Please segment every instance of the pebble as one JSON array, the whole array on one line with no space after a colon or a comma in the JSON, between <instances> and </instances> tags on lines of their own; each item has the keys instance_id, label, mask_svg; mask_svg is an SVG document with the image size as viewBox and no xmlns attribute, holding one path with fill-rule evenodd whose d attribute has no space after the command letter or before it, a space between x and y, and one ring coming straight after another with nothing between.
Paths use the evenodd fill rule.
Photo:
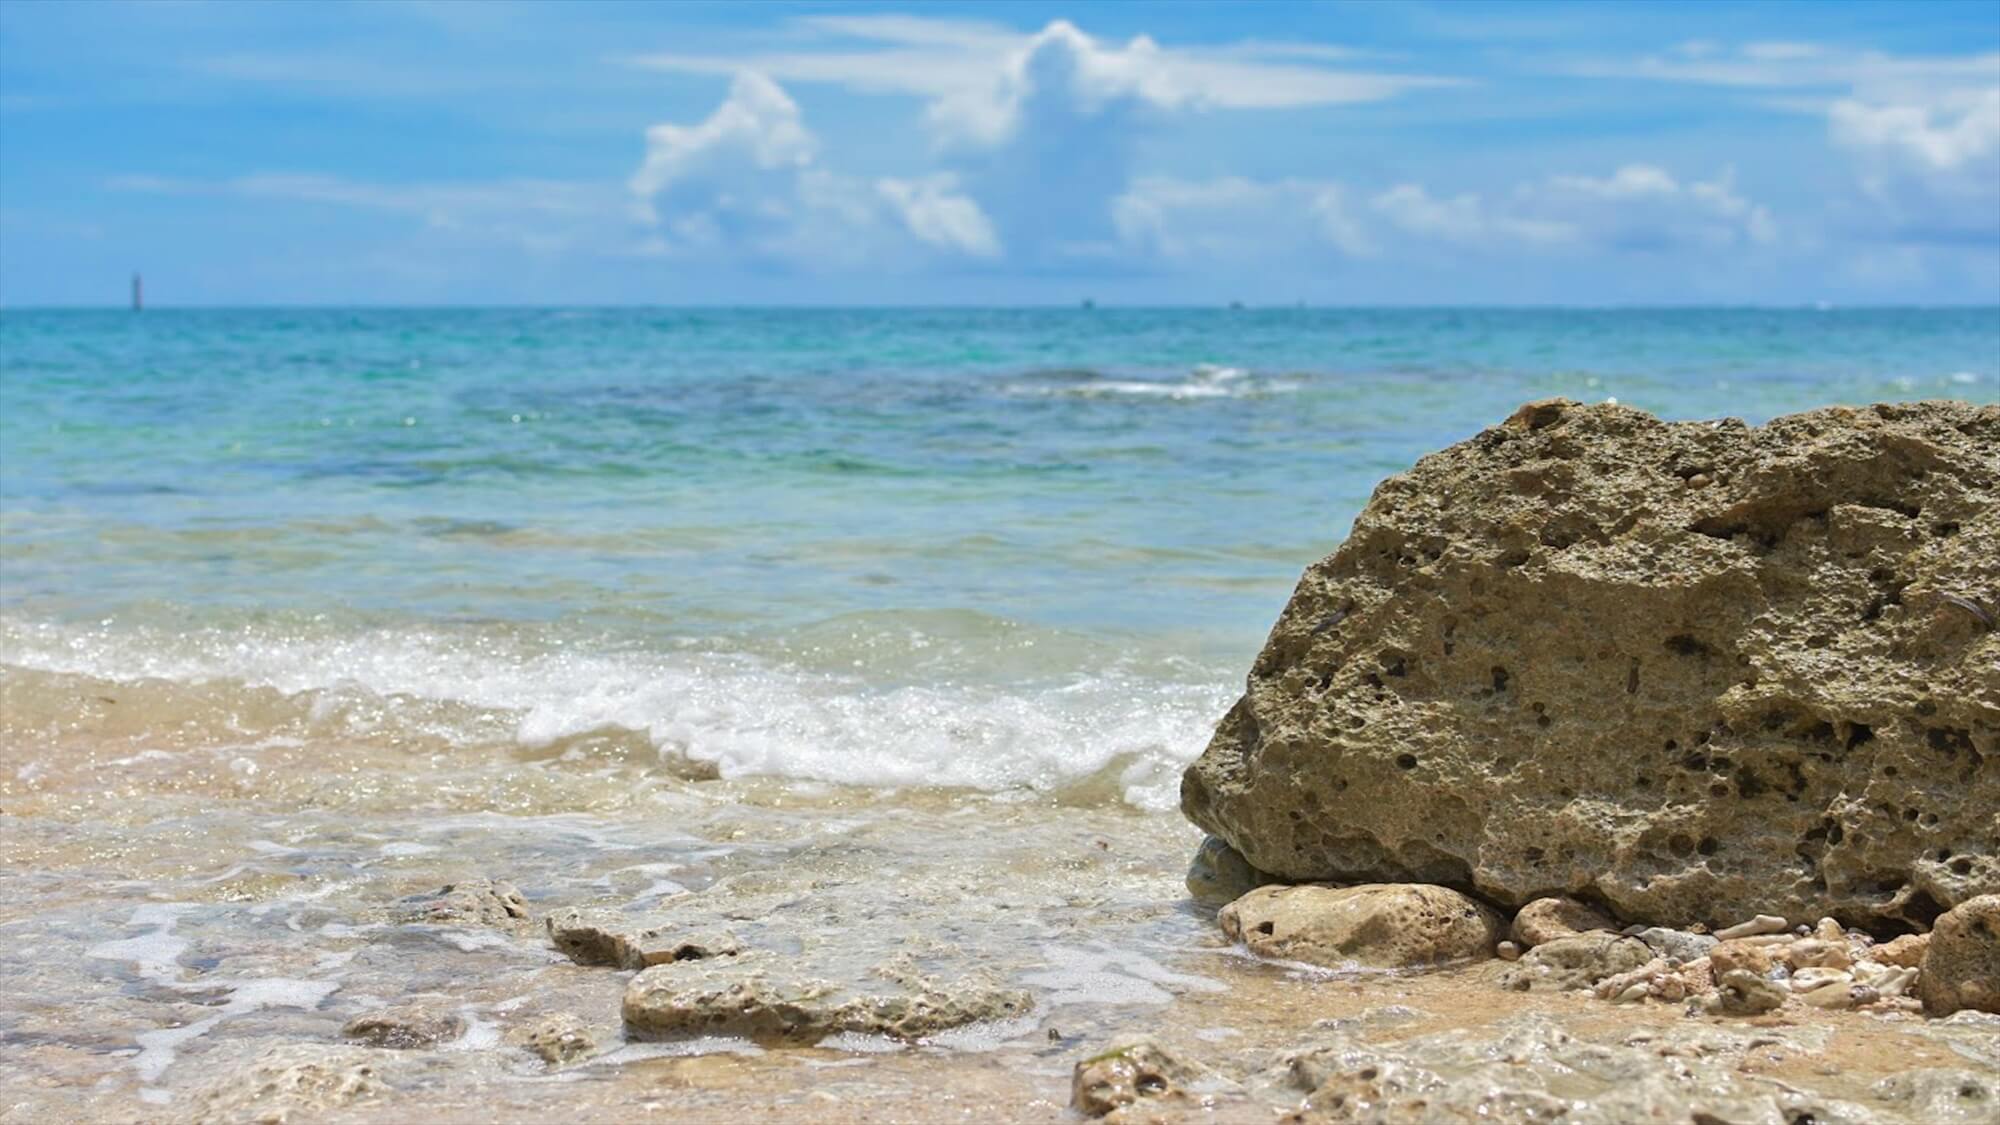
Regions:
<instances>
[{"instance_id":1,"label":"pebble","mask_svg":"<svg viewBox=\"0 0 2000 1125\"><path fill-rule=\"evenodd\" d=\"M1521 946L1512 941L1500 941L1496 947L1496 955L1502 960L1511 962L1519 960L1522 954Z\"/></svg>"},{"instance_id":2,"label":"pebble","mask_svg":"<svg viewBox=\"0 0 2000 1125\"><path fill-rule=\"evenodd\" d=\"M1789 926L1784 918L1772 915L1757 915L1752 919L1715 932L1714 937L1724 941L1755 936L1783 933Z\"/></svg>"}]
</instances>

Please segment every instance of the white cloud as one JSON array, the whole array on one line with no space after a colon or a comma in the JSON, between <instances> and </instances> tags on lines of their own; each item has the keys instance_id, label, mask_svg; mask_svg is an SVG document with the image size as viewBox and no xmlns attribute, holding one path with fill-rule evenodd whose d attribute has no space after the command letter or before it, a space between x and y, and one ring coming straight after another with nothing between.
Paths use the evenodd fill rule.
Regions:
<instances>
[{"instance_id":1,"label":"white cloud","mask_svg":"<svg viewBox=\"0 0 2000 1125\"><path fill-rule=\"evenodd\" d=\"M647 128L645 158L627 182L642 221L659 229L641 245L649 255L731 257L818 270L887 265L918 247L957 256L993 258L1001 245L986 215L949 174L869 181L820 165L818 143L793 99L768 76L746 71L734 76L727 97L706 119L691 125L660 123Z\"/></svg>"},{"instance_id":2,"label":"white cloud","mask_svg":"<svg viewBox=\"0 0 2000 1125\"><path fill-rule=\"evenodd\" d=\"M1248 236L1224 233L1223 208L1162 197L1160 181L1135 191L1135 153L1140 139L1175 114L1212 109L1276 109L1376 101L1453 81L1432 75L1369 72L1346 67L1352 54L1326 45L1246 42L1223 46L1166 47L1143 35L1120 42L1098 40L1060 19L1031 34L981 22L892 15L819 17L795 21L809 48L733 55L653 54L629 60L646 68L719 74L749 68L788 83L829 83L864 92L898 93L920 98L939 167L931 175L880 181L875 188L905 229L927 245L977 257L1000 257L1033 270L1110 262L1141 244L1152 254L1172 257L1196 241L1212 244ZM1302 187L1275 188L1287 206L1353 249L1363 241L1336 200L1300 205ZM1163 239L1134 238L1146 207L1171 210L1183 233ZM676 152L697 140L684 131L671 137ZM1184 232L1195 221L1206 227L1199 237Z\"/></svg>"},{"instance_id":3,"label":"white cloud","mask_svg":"<svg viewBox=\"0 0 2000 1125\"><path fill-rule=\"evenodd\" d=\"M895 208L910 231L925 243L982 258L996 258L1001 252L1001 246L989 220L976 202L958 191L957 177L943 173L914 180L887 178L877 181L877 190Z\"/></svg>"},{"instance_id":4,"label":"white cloud","mask_svg":"<svg viewBox=\"0 0 2000 1125\"><path fill-rule=\"evenodd\" d=\"M1670 250L1688 247L1717 249L1773 243L1778 235L1769 210L1740 196L1727 169L1713 180L1683 183L1657 166L1631 163L1604 177L1563 174L1520 185L1496 200L1470 192L1446 197L1434 196L1422 185L1406 183L1377 194L1370 202L1373 210L1401 232L1422 238L1468 245L1566 247L1621 250Z\"/></svg>"},{"instance_id":5,"label":"white cloud","mask_svg":"<svg viewBox=\"0 0 2000 1125\"><path fill-rule=\"evenodd\" d=\"M802 123L798 107L774 81L754 72L735 75L727 98L707 119L693 126L659 123L646 129L646 154L640 167L629 179L630 190L641 200L645 216L651 218L651 201L667 188L694 178L728 177L747 171L753 174L802 169L811 163L817 145Z\"/></svg>"},{"instance_id":6,"label":"white cloud","mask_svg":"<svg viewBox=\"0 0 2000 1125\"><path fill-rule=\"evenodd\" d=\"M1831 133L1837 142L1855 150L1887 155L1939 173L1953 173L2000 151L2000 83L1986 89L1947 91L1927 104L1874 104L1854 99L1837 100L1829 110Z\"/></svg>"},{"instance_id":7,"label":"white cloud","mask_svg":"<svg viewBox=\"0 0 2000 1125\"><path fill-rule=\"evenodd\" d=\"M1592 77L1627 77L1770 90L1764 106L1821 117L1831 144L1852 159L1858 195L1830 200L1829 209L1838 224L1871 237L1922 242L1989 242L2000 235L2000 52L1954 55L1902 56L1807 43L1754 43L1733 47L1700 42L1636 60L1602 60L1571 69Z\"/></svg>"},{"instance_id":8,"label":"white cloud","mask_svg":"<svg viewBox=\"0 0 2000 1125\"><path fill-rule=\"evenodd\" d=\"M642 67L679 72L730 74L748 68L783 81L830 83L868 92L902 93L931 100L930 118L945 140L1000 143L1018 123L1020 103L1034 82L1035 60L1052 48L1075 59L1075 92L1087 102L1133 98L1164 108L1271 109L1381 101L1416 89L1457 84L1455 79L1435 75L1337 69L1324 63L1349 60L1354 53L1315 44L1249 42L1217 47L1167 48L1142 35L1121 44L1101 43L1060 19L1031 34L987 23L908 16L847 16L803 19L799 26L848 45L825 42L810 50L733 55L645 54L627 60Z\"/></svg>"}]
</instances>

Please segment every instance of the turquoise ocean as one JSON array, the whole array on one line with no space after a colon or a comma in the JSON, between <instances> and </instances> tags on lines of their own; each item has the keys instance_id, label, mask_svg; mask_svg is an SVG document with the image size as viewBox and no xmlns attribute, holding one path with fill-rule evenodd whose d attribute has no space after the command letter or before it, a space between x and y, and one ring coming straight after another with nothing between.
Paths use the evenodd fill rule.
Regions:
<instances>
[{"instance_id":1,"label":"turquoise ocean","mask_svg":"<svg viewBox=\"0 0 2000 1125\"><path fill-rule=\"evenodd\" d=\"M450 743L561 747L567 739L616 737L677 766L873 786L962 786L1168 806L1178 768L1199 751L1303 567L1336 547L1379 479L1539 398L1613 399L1674 419L1771 416L1831 404L1934 397L2000 402L2000 310L1077 310L9 310L0 314L0 672L20 693L102 680L188 686L170 721L254 736L273 694L296 709L287 724L333 712Z\"/></svg>"}]
</instances>

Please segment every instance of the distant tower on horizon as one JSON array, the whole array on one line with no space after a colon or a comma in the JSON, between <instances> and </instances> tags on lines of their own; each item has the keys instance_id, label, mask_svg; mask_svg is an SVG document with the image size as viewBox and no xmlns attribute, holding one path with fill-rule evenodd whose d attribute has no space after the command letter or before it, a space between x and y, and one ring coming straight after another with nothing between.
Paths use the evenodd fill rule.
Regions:
<instances>
[{"instance_id":1,"label":"distant tower on horizon","mask_svg":"<svg viewBox=\"0 0 2000 1125\"><path fill-rule=\"evenodd\" d=\"M134 312L143 310L143 285L141 275L136 271L132 276L131 289L131 307Z\"/></svg>"}]
</instances>

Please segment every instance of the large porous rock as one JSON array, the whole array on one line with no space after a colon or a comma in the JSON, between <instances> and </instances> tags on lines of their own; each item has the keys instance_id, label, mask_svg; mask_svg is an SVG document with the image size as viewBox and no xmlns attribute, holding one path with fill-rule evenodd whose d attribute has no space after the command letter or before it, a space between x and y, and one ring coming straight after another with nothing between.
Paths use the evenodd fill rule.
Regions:
<instances>
[{"instance_id":1,"label":"large porous rock","mask_svg":"<svg viewBox=\"0 0 2000 1125\"><path fill-rule=\"evenodd\" d=\"M1016 1018L1030 1010L1033 1001L1025 991L1001 987L977 974L927 975L891 961L858 979L819 975L790 957L766 951L750 951L737 956L660 963L638 973L628 985L621 1005L626 1029L633 1038L680 1039L713 1034L737 1036L772 1045L810 1045L833 1034L860 1033L912 1040L964 1025Z\"/></svg>"},{"instance_id":2,"label":"large porous rock","mask_svg":"<svg viewBox=\"0 0 2000 1125\"><path fill-rule=\"evenodd\" d=\"M1738 421L1667 423L1632 408L1544 401L1382 483L1338 551L1307 570L1250 672L1248 688L1182 782L1183 811L1258 868L1292 881L1421 881L1460 886L1512 907L1549 893L1579 894L1636 923L1715 926L1763 912L1886 928L1927 925L1942 910L2000 885L2000 407L1941 402L1816 410L1751 428Z\"/></svg>"},{"instance_id":3,"label":"large porous rock","mask_svg":"<svg viewBox=\"0 0 2000 1125\"><path fill-rule=\"evenodd\" d=\"M1227 936L1242 941L1258 955L1331 967L1355 963L1383 967L1414 967L1489 957L1502 933L1498 914L1468 896L1448 888L1425 885L1370 885L1339 887L1308 885L1258 887L1222 909L1217 919Z\"/></svg>"},{"instance_id":4,"label":"large porous rock","mask_svg":"<svg viewBox=\"0 0 2000 1125\"><path fill-rule=\"evenodd\" d=\"M1922 961L1917 989L1927 1011L1938 1016L1965 1009L2000 1013L2000 895L1983 895L1962 903L1938 919Z\"/></svg>"}]
</instances>

